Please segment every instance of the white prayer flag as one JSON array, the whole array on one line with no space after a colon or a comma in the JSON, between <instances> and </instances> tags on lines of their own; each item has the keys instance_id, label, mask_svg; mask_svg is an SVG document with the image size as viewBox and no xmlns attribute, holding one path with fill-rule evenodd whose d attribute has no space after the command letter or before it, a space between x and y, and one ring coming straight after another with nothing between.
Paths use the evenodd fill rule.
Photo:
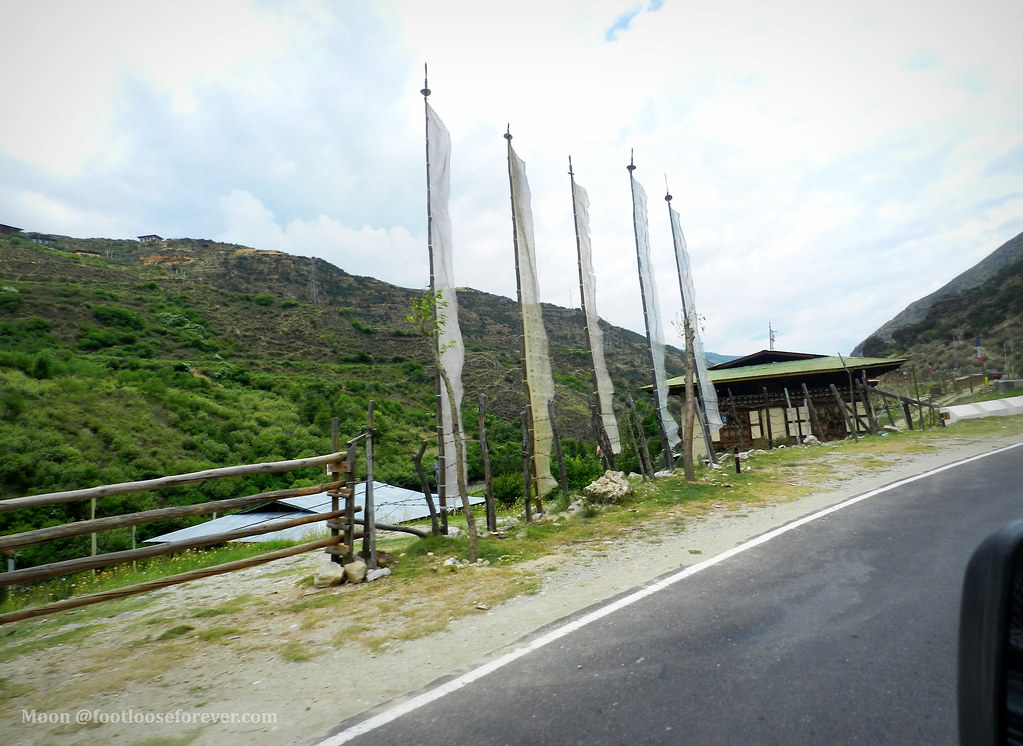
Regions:
<instances>
[{"instance_id":1,"label":"white prayer flag","mask_svg":"<svg viewBox=\"0 0 1023 746\"><path fill-rule=\"evenodd\" d=\"M588 212L589 203L585 189L572 180L582 302L590 348L591 358L596 380L599 417L614 454L621 453L620 437L613 407L613 386L606 366L603 337L596 308L595 276L593 271Z\"/></svg>"},{"instance_id":2,"label":"white prayer flag","mask_svg":"<svg viewBox=\"0 0 1023 746\"><path fill-rule=\"evenodd\" d=\"M668 441L668 446L673 449L681 440L676 422L669 412L667 406L668 387L665 366L665 345L658 300L656 283L651 260L645 190L632 176L633 205L639 275L643 300L644 314L653 368L655 402L659 418Z\"/></svg>"},{"instance_id":3,"label":"white prayer flag","mask_svg":"<svg viewBox=\"0 0 1023 746\"><path fill-rule=\"evenodd\" d=\"M463 396L462 375L464 360L464 347L458 321L458 307L453 270L452 228L449 213L450 189L450 164L451 146L449 133L435 111L427 104L427 124L430 233L432 252L433 292L439 295L436 311L439 323L438 338L441 365L451 383L457 409L453 414L445 385L441 380L441 427L445 460L445 472L442 476L446 495L458 495L453 416L458 418L458 428L464 442L465 432L462 424L460 408Z\"/></svg>"},{"instance_id":4,"label":"white prayer flag","mask_svg":"<svg viewBox=\"0 0 1023 746\"><path fill-rule=\"evenodd\" d=\"M524 362L533 426L533 448L539 496L543 496L558 485L551 473L550 456L553 445L553 434L548 405L553 399L554 387L546 333L542 316L536 270L534 239L529 190L525 172L525 165L508 142L509 169L516 249L516 263L524 339Z\"/></svg>"},{"instance_id":5,"label":"white prayer flag","mask_svg":"<svg viewBox=\"0 0 1023 746\"><path fill-rule=\"evenodd\" d=\"M712 435L720 429L723 423L720 415L716 391L710 380L707 369L706 358L699 330L695 299L695 292L686 242L681 227L679 213L669 205L669 209L678 271L684 308L693 332L693 349L696 365L696 375L703 401L707 427Z\"/></svg>"}]
</instances>

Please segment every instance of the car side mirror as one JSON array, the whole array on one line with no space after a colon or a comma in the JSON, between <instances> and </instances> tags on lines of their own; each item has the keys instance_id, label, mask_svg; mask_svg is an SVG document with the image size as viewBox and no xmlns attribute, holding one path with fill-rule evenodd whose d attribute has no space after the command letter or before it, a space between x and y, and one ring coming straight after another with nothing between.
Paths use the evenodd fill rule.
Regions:
<instances>
[{"instance_id":1,"label":"car side mirror","mask_svg":"<svg viewBox=\"0 0 1023 746\"><path fill-rule=\"evenodd\" d=\"M966 568L961 599L958 661L958 711L960 742L963 746L1023 745L1023 521L1017 521L992 534L975 551Z\"/></svg>"}]
</instances>

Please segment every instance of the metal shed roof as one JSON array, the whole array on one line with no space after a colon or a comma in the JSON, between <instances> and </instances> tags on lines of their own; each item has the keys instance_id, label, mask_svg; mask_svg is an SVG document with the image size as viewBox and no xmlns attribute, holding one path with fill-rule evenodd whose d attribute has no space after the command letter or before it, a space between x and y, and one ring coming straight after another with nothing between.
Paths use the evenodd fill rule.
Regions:
<instances>
[{"instance_id":1,"label":"metal shed roof","mask_svg":"<svg viewBox=\"0 0 1023 746\"><path fill-rule=\"evenodd\" d=\"M326 492L312 495L281 499L236 513L207 521L199 524L148 539L145 543L159 543L191 539L250 526L263 522L296 516L296 514L328 512L331 508L332 499ZM398 524L426 517L430 514L423 493L375 481L373 488L375 514L377 523ZM325 534L327 530L322 521L295 527L281 531L234 540L242 542L260 542L286 540L299 541L317 535ZM357 483L356 488L356 504L364 507L366 483ZM481 497L470 497L470 504L479 504L485 500Z\"/></svg>"}]
</instances>

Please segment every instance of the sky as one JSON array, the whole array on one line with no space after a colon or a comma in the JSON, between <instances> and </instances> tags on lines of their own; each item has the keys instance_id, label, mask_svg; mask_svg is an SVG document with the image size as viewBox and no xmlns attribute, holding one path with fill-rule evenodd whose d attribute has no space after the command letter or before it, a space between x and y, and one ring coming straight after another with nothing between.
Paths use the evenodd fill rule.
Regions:
<instances>
[{"instance_id":1,"label":"sky","mask_svg":"<svg viewBox=\"0 0 1023 746\"><path fill-rule=\"evenodd\" d=\"M670 189L688 244L705 349L738 356L768 348L770 325L777 349L843 355L909 303L936 290L1023 229L1023 0L871 0L832 4L814 0L515 0L216 0L38 0L0 3L4 112L0 120L0 222L32 231L82 237L133 238L141 234L211 239L325 259L348 272L416 289L428 286L423 70L428 63L430 102L450 131L455 283L515 298L515 282L505 129L530 178L541 296L557 306L579 306L579 291L568 162L589 196L598 313L611 323L643 333L628 166L649 196L649 226L662 318L678 319L681 303L664 195ZM682 344L673 324L665 323L668 344Z\"/></svg>"}]
</instances>

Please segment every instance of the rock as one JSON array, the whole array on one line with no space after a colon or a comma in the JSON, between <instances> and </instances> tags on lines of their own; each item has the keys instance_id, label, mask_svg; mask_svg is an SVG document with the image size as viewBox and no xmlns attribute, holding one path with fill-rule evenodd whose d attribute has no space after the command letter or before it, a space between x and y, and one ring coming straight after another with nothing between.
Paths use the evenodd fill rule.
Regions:
<instances>
[{"instance_id":1,"label":"rock","mask_svg":"<svg viewBox=\"0 0 1023 746\"><path fill-rule=\"evenodd\" d=\"M342 566L330 560L327 560L319 565L314 576L313 583L314 587L319 588L325 588L342 584L345 578L344 570Z\"/></svg>"},{"instance_id":2,"label":"rock","mask_svg":"<svg viewBox=\"0 0 1023 746\"><path fill-rule=\"evenodd\" d=\"M672 470L662 470L655 472L655 478L667 478L675 476L675 472Z\"/></svg>"},{"instance_id":3,"label":"rock","mask_svg":"<svg viewBox=\"0 0 1023 746\"><path fill-rule=\"evenodd\" d=\"M391 575L391 571L389 567L378 567L377 569L371 570L366 574L365 578L366 582L372 582L387 576Z\"/></svg>"},{"instance_id":4,"label":"rock","mask_svg":"<svg viewBox=\"0 0 1023 746\"><path fill-rule=\"evenodd\" d=\"M804 437L803 442L804 445L820 445L819 439L812 435L808 435Z\"/></svg>"},{"instance_id":5,"label":"rock","mask_svg":"<svg viewBox=\"0 0 1023 746\"><path fill-rule=\"evenodd\" d=\"M363 560L358 558L343 566L345 576L349 582L355 584L360 583L365 579L367 572L367 565Z\"/></svg>"},{"instance_id":6,"label":"rock","mask_svg":"<svg viewBox=\"0 0 1023 746\"><path fill-rule=\"evenodd\" d=\"M458 527L449 525L448 530L447 536L450 538L459 538L465 535L465 531Z\"/></svg>"},{"instance_id":7,"label":"rock","mask_svg":"<svg viewBox=\"0 0 1023 746\"><path fill-rule=\"evenodd\" d=\"M450 557L444 561L443 565L447 567L460 568L462 563L458 558L454 557Z\"/></svg>"},{"instance_id":8,"label":"rock","mask_svg":"<svg viewBox=\"0 0 1023 746\"><path fill-rule=\"evenodd\" d=\"M393 555L386 551L377 549L377 564L379 568L385 568L392 567L395 561Z\"/></svg>"},{"instance_id":9,"label":"rock","mask_svg":"<svg viewBox=\"0 0 1023 746\"><path fill-rule=\"evenodd\" d=\"M609 504L614 503L631 492L631 485L625 478L624 473L608 470L595 481L583 489L583 493L590 501L603 504Z\"/></svg>"}]
</instances>

